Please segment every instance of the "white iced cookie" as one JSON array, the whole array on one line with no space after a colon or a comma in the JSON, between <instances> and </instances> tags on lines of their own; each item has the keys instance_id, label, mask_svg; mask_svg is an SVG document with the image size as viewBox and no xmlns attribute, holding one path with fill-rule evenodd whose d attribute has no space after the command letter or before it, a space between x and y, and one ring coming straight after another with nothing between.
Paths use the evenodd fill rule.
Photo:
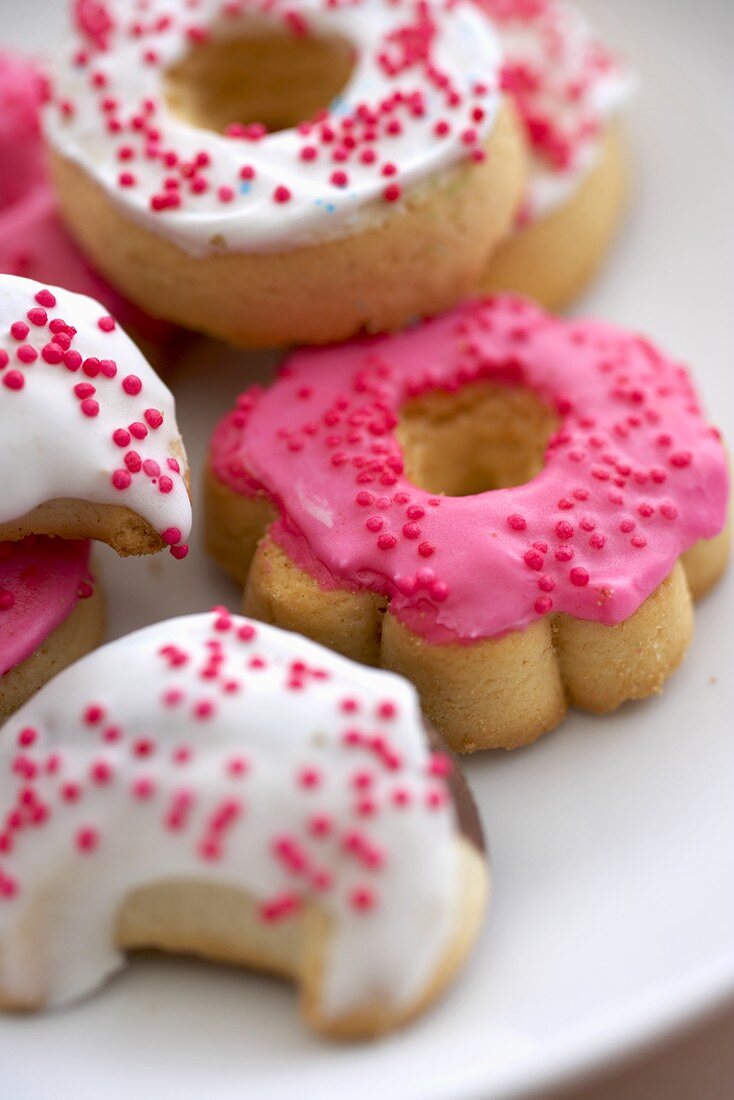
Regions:
<instances>
[{"instance_id":1,"label":"white iced cookie","mask_svg":"<svg viewBox=\"0 0 734 1100\"><path fill-rule=\"evenodd\" d=\"M150 947L187 952L276 972L298 982L308 1024L332 1035L365 1036L394 1027L424 1008L452 976L474 940L486 900L488 879L476 811L449 758L432 748L412 686L394 675L361 667L300 637L217 610L154 625L102 648L57 676L2 729L0 745L0 1004L25 1009L64 1005L91 992L124 964L123 948Z\"/></svg>"},{"instance_id":2,"label":"white iced cookie","mask_svg":"<svg viewBox=\"0 0 734 1100\"><path fill-rule=\"evenodd\" d=\"M44 119L52 169L65 223L99 270L151 313L243 346L333 342L360 331L399 328L411 319L449 306L470 290L490 251L510 227L525 176L521 134L503 105L500 86L501 49L493 27L469 0L274 0L197 0L195 5L161 0L118 0L83 10L80 4L70 49L60 50L53 95Z\"/></svg>"},{"instance_id":3,"label":"white iced cookie","mask_svg":"<svg viewBox=\"0 0 734 1100\"><path fill-rule=\"evenodd\" d=\"M606 44L589 23L580 7L565 0L477 0L501 38L504 54L502 86L512 99L524 134L530 170L514 233L490 256L480 287L485 291L512 290L533 298L550 309L567 306L584 288L603 260L624 212L628 180L626 148L620 132L620 119L636 85L628 64Z\"/></svg>"},{"instance_id":4,"label":"white iced cookie","mask_svg":"<svg viewBox=\"0 0 734 1100\"><path fill-rule=\"evenodd\" d=\"M95 539L109 543L121 554L144 554L169 546L176 557L184 557L191 521L185 453L176 422L173 396L126 334L100 304L90 298L14 276L0 274L0 540L18 540L28 534L52 535L70 539Z\"/></svg>"}]
</instances>

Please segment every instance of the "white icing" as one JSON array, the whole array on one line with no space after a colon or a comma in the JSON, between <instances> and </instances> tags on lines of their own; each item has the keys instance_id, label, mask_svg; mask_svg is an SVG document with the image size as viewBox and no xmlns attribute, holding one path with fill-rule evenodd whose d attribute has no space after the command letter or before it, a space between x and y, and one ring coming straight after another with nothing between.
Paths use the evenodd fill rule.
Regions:
<instances>
[{"instance_id":1,"label":"white icing","mask_svg":"<svg viewBox=\"0 0 734 1100\"><path fill-rule=\"evenodd\" d=\"M20 518L40 504L58 498L75 498L103 505L124 505L141 516L160 532L177 527L181 541L187 539L191 524L191 507L185 483L185 455L177 427L173 396L119 325L107 333L97 324L108 312L91 298L13 276L0 274L0 361L8 360L0 369L0 471L3 481L0 496L0 524ZM72 371L62 362L48 363L42 350L55 339L49 325L59 318L76 329L69 349L83 357L111 360L117 365L114 377L85 374L84 364ZM143 470L131 473L129 486L120 490L111 481L116 470L126 471L125 456L132 451L161 468L158 477ZM48 322L39 326L28 319L27 313L37 307L36 293L49 289L57 302L46 310ZM91 399L99 404L98 416L85 416L75 390L81 383L95 387ZM129 445L118 446L112 433L133 423L145 424L147 435L140 439L131 436ZM130 394L123 388L123 379L132 374L143 384L138 394ZM163 422L157 429L147 424L145 414L150 408L162 413ZM26 363L17 357L22 347L32 347L38 354L34 361ZM14 338L10 326L23 321L30 331L23 339ZM13 371L23 378L19 390L7 384ZM160 492L160 476L171 479L170 492ZM180 464L180 473L169 465L169 459Z\"/></svg>"},{"instance_id":2,"label":"white icing","mask_svg":"<svg viewBox=\"0 0 734 1100\"><path fill-rule=\"evenodd\" d=\"M115 916L129 891L147 884L179 878L225 883L266 902L290 890L318 903L332 921L322 991L324 1013L335 1016L376 997L394 1006L410 1002L430 980L456 926L458 893L457 820L445 779L429 772L431 761L415 689L398 676L360 666L296 635L220 612L161 622L97 650L47 684L2 730L0 741L0 839L0 995L61 1005L90 992L124 963L114 941ZM208 859L199 853L209 820L234 798L242 813L221 835L220 858ZM398 768L386 767L369 747L345 745L344 732L355 728L370 735L380 734L401 759ZM309 871L295 874L273 855L273 839L295 836L307 855ZM382 855L382 866L370 868L345 850L344 837L356 828ZM165 819L181 790L190 793L191 809L182 829L166 828ZM358 912L349 900L353 890L365 886L374 891L375 906ZM333 826L330 836L315 838L305 827L314 815L326 815ZM86 827L98 831L95 850L80 853L75 837ZM318 891L309 881L316 867L332 876L331 887ZM201 674L219 643L222 660L213 679ZM145 800L130 793L139 780L151 780L155 791ZM316 769L321 781L314 788L301 785L302 769ZM79 801L64 801L62 791L70 781L81 784ZM355 807L366 794L374 800L376 811L365 817ZM391 798L397 788L410 793L411 804L398 808ZM101 764L111 770L106 784L95 782L90 773ZM180 664L160 651L171 644L187 656ZM230 774L233 756L247 761L246 775ZM196 718L195 707L203 702L214 705L210 718ZM153 743L148 755L135 754L139 737ZM6 823L17 808L25 823L11 830ZM353 779L366 771L372 779L361 791ZM254 625L255 637L244 641L237 631ZM187 763L175 762L176 750L192 751ZM109 726L119 727L119 741L105 740ZM89 705L102 708L103 716L90 722ZM163 699L171 690L182 693L175 705ZM431 809L425 800L430 791L442 800ZM357 701L355 713L344 712L344 699ZM23 730L34 730L33 744L23 744ZM392 717L379 709L385 701L395 705ZM294 677L303 681L299 691L287 687ZM252 658L263 658L265 668L251 668ZM35 827L25 819L43 814Z\"/></svg>"},{"instance_id":3,"label":"white icing","mask_svg":"<svg viewBox=\"0 0 734 1100\"><path fill-rule=\"evenodd\" d=\"M539 77L539 87L531 96L534 111L549 118L556 129L567 137L574 151L569 166L557 167L538 154L532 154L525 199L525 216L534 219L550 213L570 200L599 161L607 128L631 97L635 83L629 68L600 42L582 11L563 0L543 0L532 14L506 18L497 22L506 64L525 66ZM597 124L597 133L580 137L582 126L588 119ZM485 0L490 17L495 4L503 5L503 0ZM577 96L569 97L568 88L576 84L580 90ZM603 66L596 64L602 58Z\"/></svg>"},{"instance_id":4,"label":"white icing","mask_svg":"<svg viewBox=\"0 0 734 1100\"><path fill-rule=\"evenodd\" d=\"M107 51L93 54L89 66L75 66L73 57L90 42L79 33L56 80L56 102L46 110L46 134L53 148L92 175L125 214L197 256L216 251L251 251L271 249L350 232L361 209L381 199L386 185L395 180L404 189L467 157L470 150L461 135L472 127L481 145L492 129L499 100L500 47L493 27L468 0L428 0L423 6L437 22L430 60L446 75L462 101L447 108L445 92L430 82L422 65L389 77L377 61L380 53L396 51L387 37L415 19L422 5L410 0L364 0L332 5L326 0L294 0L246 5L247 16L223 16L224 0L201 0L192 11L169 0L151 0L142 16L137 0L117 0ZM299 152L313 140L294 129L275 132L258 141L244 141L194 127L171 113L162 99L162 74L192 49L186 30L193 25L218 36L241 35L253 24L253 12L258 21L282 30L284 13L305 19L309 33L340 36L353 44L356 54L355 68L343 92L330 107L329 118L336 123L365 103L378 111L381 102L397 91L423 94L426 112L418 118L402 107L394 114L404 126L401 135L382 134L371 144L378 156L374 164L362 165L356 152L343 163L333 161L330 148L321 146L318 159L305 163ZM183 186L181 207L160 212L150 211L151 197L162 192L164 178L177 173L142 154L147 139L128 124L146 99L156 104L149 118L161 135L161 147L190 162L203 150L212 160L204 175L210 189L196 196ZM137 18L150 28L162 14L172 16L169 29L136 37L128 28ZM292 200L282 204L273 201L273 190L281 184L292 190ZM335 168L347 171L350 183L342 189L329 181ZM451 134L437 139L433 129L438 119L449 119ZM124 122L122 133L111 133L105 127L111 112ZM223 204L216 194L222 185L236 190L234 201ZM119 175L126 168L136 176L135 186L120 187ZM239 180L241 166L252 165L257 173L251 182ZM120 145L130 145L136 153L129 162L118 159ZM90 71L104 75L104 89L90 87ZM108 96L120 106L106 113L99 105ZM153 47L158 61L145 64L141 55ZM380 170L389 161L398 171L389 179ZM73 105L71 116L58 108L63 101ZM478 81L489 87L489 93L475 93ZM478 122L471 115L478 106L485 112Z\"/></svg>"}]
</instances>

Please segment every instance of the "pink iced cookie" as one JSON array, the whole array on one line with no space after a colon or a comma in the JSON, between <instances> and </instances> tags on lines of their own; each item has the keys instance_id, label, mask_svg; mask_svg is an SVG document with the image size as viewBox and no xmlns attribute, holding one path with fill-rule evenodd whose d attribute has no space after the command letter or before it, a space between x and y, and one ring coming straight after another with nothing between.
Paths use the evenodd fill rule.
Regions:
<instances>
[{"instance_id":1,"label":"pink iced cookie","mask_svg":"<svg viewBox=\"0 0 734 1100\"><path fill-rule=\"evenodd\" d=\"M251 530L257 503L262 527L273 518L250 581L250 607L270 616L293 598L264 591L275 579L271 561L262 569L263 546L276 546L290 564L317 581L324 592L370 593L378 602L374 635L383 647L369 655L418 678L417 672L385 654L380 615L389 606L390 621L424 649L522 636L541 624L555 642L567 623L604 625L627 624L678 567L680 556L697 546L696 566L690 564L688 582L695 595L713 583L724 566L722 539L705 555L697 544L720 534L725 524L728 493L727 463L718 433L706 423L686 370L643 338L596 321L559 321L522 299L479 300L400 335L292 355L270 390L246 392L217 429L211 446L213 545L220 559L242 573L224 538L238 538L233 521L240 501L239 530ZM590 709L610 709L598 696ZM290 625L305 629L296 616Z\"/></svg>"},{"instance_id":2,"label":"pink iced cookie","mask_svg":"<svg viewBox=\"0 0 734 1100\"><path fill-rule=\"evenodd\" d=\"M0 718L17 706L53 674L87 651L101 639L101 607L89 568L90 542L57 540L32 536L22 541L0 543Z\"/></svg>"},{"instance_id":3,"label":"pink iced cookie","mask_svg":"<svg viewBox=\"0 0 734 1100\"><path fill-rule=\"evenodd\" d=\"M420 632L434 640L487 638L525 626L551 609L609 624L627 619L670 572L678 557L699 539L716 536L724 524L728 487L726 463L718 433L705 423L686 371L642 339L597 322L556 320L523 301L507 298L478 302L398 336L292 355L275 386L259 396L249 416L234 411L218 426L211 457L216 476L238 490L244 470L279 504L282 518L273 535L295 560L307 565L311 554L335 580L364 587L362 576L391 599L391 610L408 619L420 608ZM452 391L481 380L530 389L559 414L559 426L549 442L544 468L529 484L467 496L443 497L414 486L404 474L404 457L395 431L402 404L432 389Z\"/></svg>"},{"instance_id":4,"label":"pink iced cookie","mask_svg":"<svg viewBox=\"0 0 734 1100\"><path fill-rule=\"evenodd\" d=\"M0 271L23 276L85 294L98 300L127 327L132 326L141 335L151 340L163 341L173 333L172 326L150 318L114 291L89 265L68 236L58 216L56 199L47 177L44 151L39 122L39 112L47 93L47 83L38 66L18 55L0 51Z\"/></svg>"}]
</instances>

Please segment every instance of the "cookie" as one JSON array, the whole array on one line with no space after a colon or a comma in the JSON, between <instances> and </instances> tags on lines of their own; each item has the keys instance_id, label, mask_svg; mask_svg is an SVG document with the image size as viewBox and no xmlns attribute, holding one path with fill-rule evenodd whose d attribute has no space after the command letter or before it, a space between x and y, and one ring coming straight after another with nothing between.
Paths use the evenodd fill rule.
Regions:
<instances>
[{"instance_id":1,"label":"cookie","mask_svg":"<svg viewBox=\"0 0 734 1100\"><path fill-rule=\"evenodd\" d=\"M184 557L191 521L186 455L176 422L173 396L115 320L93 299L9 275L0 275L0 471L5 475L0 500L0 541L19 540L29 533L106 542L122 555L153 553L168 546L176 557Z\"/></svg>"},{"instance_id":2,"label":"cookie","mask_svg":"<svg viewBox=\"0 0 734 1100\"><path fill-rule=\"evenodd\" d=\"M0 732L0 1002L8 1009L60 1007L88 994L124 964L123 949L148 948L189 953L271 972L297 982L306 1023L330 1036L366 1037L394 1028L424 1009L451 980L476 937L487 899L488 877L477 814L455 766L427 732L413 687L390 673L364 668L294 635L219 610L153 625L96 651L48 683Z\"/></svg>"}]
</instances>

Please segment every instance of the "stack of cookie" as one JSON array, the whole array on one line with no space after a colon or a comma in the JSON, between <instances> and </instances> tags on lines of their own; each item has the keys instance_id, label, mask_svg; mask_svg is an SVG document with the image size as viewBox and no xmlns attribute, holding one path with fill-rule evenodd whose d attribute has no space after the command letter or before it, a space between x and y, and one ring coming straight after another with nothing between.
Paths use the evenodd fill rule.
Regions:
<instances>
[{"instance_id":1,"label":"stack of cookie","mask_svg":"<svg viewBox=\"0 0 734 1100\"><path fill-rule=\"evenodd\" d=\"M90 539L105 542L122 555L154 553L166 547L176 556L185 556L191 519L186 458L176 423L173 397L114 319L95 300L10 275L0 275L0 468L3 472L0 499L0 718L17 708L51 676L101 642L104 622L103 598L90 571Z\"/></svg>"},{"instance_id":2,"label":"stack of cookie","mask_svg":"<svg viewBox=\"0 0 734 1100\"><path fill-rule=\"evenodd\" d=\"M634 84L628 69L565 0L76 0L72 40L57 57L50 87L14 58L0 63L0 201L0 340L0 717L101 640L102 613L86 540L101 539L122 554L185 553L190 521L187 466L171 395L110 313L160 348L178 326L216 359L218 340L239 349L297 346L267 387L248 385L235 401L211 372L220 407L204 475L207 550L245 589L245 620L225 609L154 624L84 658L31 698L0 735L0 1002L14 1009L63 1004L90 991L121 964L121 949L151 946L256 966L296 980L309 1024L331 1035L371 1036L412 1018L445 986L477 937L489 882L476 810L444 744L459 752L526 745L561 722L570 705L599 714L661 690L692 639L693 604L726 568L729 482L724 450L681 363L645 338L601 322L562 321L544 311L569 305L600 266L623 211L628 173L618 118ZM110 308L71 292L89 283ZM41 100L48 165L39 158Z\"/></svg>"}]
</instances>

